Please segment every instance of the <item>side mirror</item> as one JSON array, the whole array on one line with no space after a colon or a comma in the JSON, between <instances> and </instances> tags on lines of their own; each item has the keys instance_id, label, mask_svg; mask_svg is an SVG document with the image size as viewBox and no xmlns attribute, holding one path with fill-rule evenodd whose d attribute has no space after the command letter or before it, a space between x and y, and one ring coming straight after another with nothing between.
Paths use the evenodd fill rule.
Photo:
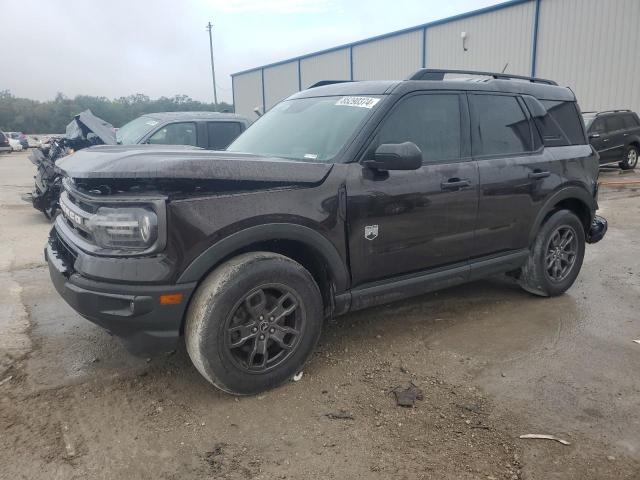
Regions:
<instances>
[{"instance_id":1,"label":"side mirror","mask_svg":"<svg viewBox=\"0 0 640 480\"><path fill-rule=\"evenodd\" d=\"M600 134L598 133L590 133L588 136L589 139L596 139L600 137Z\"/></svg>"},{"instance_id":2,"label":"side mirror","mask_svg":"<svg viewBox=\"0 0 640 480\"><path fill-rule=\"evenodd\" d=\"M416 170L422 166L422 153L418 146L412 142L406 142L398 144L382 144L375 151L373 159L366 160L362 163L369 168L380 171L401 170Z\"/></svg>"}]
</instances>

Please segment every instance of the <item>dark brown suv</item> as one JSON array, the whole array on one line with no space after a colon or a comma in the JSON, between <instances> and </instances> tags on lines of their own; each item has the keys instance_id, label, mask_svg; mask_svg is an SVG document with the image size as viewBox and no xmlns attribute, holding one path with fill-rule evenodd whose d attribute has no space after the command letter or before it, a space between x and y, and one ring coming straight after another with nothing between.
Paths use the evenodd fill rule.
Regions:
<instances>
[{"instance_id":1,"label":"dark brown suv","mask_svg":"<svg viewBox=\"0 0 640 480\"><path fill-rule=\"evenodd\" d=\"M46 251L51 277L59 293L82 315L123 338L128 348L139 351L152 344L170 350L184 334L188 353L197 369L209 382L230 393L249 394L277 386L299 372L317 342L325 318L497 274L510 273L526 291L542 296L560 295L572 286L581 268L586 244L599 241L606 233L606 220L596 216L598 158L588 142L573 92L548 80L473 72L424 70L405 81L342 82L303 90L275 106L232 143L225 152L150 145L89 147L59 161L57 165L66 175L60 202L62 214L57 217ZM459 74L476 76L474 82L445 78Z\"/></svg>"}]
</instances>

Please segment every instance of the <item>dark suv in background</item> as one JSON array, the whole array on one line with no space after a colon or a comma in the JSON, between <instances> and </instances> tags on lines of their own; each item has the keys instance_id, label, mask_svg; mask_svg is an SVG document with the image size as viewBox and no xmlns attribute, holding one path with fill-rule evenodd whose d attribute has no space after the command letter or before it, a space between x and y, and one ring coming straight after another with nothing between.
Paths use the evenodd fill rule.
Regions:
<instances>
[{"instance_id":1,"label":"dark suv in background","mask_svg":"<svg viewBox=\"0 0 640 480\"><path fill-rule=\"evenodd\" d=\"M526 291L542 296L560 295L573 285L582 265L586 243L598 242L606 232L606 220L596 216L599 161L587 139L573 92L547 80L496 74L422 69L405 81L371 81L338 83L302 90L272 108L223 152L174 147L100 146L80 151L57 162L66 176L60 202L62 214L57 217L45 253L53 283L65 300L83 316L121 337L132 351L155 346L170 350L183 334L191 360L205 379L229 393L250 394L277 386L299 372L317 342L325 318L497 274L510 273ZM462 73L475 76L475 82L447 78Z\"/></svg>"},{"instance_id":2,"label":"dark suv in background","mask_svg":"<svg viewBox=\"0 0 640 480\"><path fill-rule=\"evenodd\" d=\"M640 120L635 112L628 110L613 110L600 112L584 112L583 116L590 143L599 152L601 165L609 165L616 164L625 170L633 169L637 166L640 153Z\"/></svg>"},{"instance_id":3,"label":"dark suv in background","mask_svg":"<svg viewBox=\"0 0 640 480\"><path fill-rule=\"evenodd\" d=\"M213 150L223 150L250 125L249 120L239 115L229 113L207 112L163 112L143 115L133 120L116 131L117 144L150 144L173 145L188 145Z\"/></svg>"},{"instance_id":4,"label":"dark suv in background","mask_svg":"<svg viewBox=\"0 0 640 480\"><path fill-rule=\"evenodd\" d=\"M0 153L10 153L12 149L11 148L9 141L9 137L4 132L0 131Z\"/></svg>"}]
</instances>

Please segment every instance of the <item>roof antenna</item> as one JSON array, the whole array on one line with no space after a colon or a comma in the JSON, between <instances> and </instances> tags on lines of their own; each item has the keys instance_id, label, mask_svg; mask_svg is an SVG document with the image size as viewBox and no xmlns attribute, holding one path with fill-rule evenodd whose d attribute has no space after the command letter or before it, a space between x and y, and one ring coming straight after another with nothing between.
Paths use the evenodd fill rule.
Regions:
<instances>
[{"instance_id":1,"label":"roof antenna","mask_svg":"<svg viewBox=\"0 0 640 480\"><path fill-rule=\"evenodd\" d=\"M501 73L505 73L506 70L509 64L509 62L507 62L501 72Z\"/></svg>"}]
</instances>

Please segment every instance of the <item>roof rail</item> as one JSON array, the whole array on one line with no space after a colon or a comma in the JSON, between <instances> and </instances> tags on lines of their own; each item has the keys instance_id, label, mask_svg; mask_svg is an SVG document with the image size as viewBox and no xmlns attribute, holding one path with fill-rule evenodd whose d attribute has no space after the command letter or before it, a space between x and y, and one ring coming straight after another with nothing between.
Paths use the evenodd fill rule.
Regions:
<instances>
[{"instance_id":1,"label":"roof rail","mask_svg":"<svg viewBox=\"0 0 640 480\"><path fill-rule=\"evenodd\" d=\"M510 80L512 79L528 81L534 83L541 83L551 85L557 85L557 83L551 80L532 77L501 73L463 70L439 69L432 69L424 68L417 71L405 80L436 80L443 81L445 74L458 74L493 77L493 79Z\"/></svg>"},{"instance_id":2,"label":"roof rail","mask_svg":"<svg viewBox=\"0 0 640 480\"><path fill-rule=\"evenodd\" d=\"M614 113L627 112L631 112L631 110L629 109L617 109L613 110L607 110L598 112L594 112L596 113L596 116L603 114Z\"/></svg>"},{"instance_id":3,"label":"roof rail","mask_svg":"<svg viewBox=\"0 0 640 480\"><path fill-rule=\"evenodd\" d=\"M313 84L306 88L313 88L328 85L351 82L351 80L323 80L317 82Z\"/></svg>"}]
</instances>

